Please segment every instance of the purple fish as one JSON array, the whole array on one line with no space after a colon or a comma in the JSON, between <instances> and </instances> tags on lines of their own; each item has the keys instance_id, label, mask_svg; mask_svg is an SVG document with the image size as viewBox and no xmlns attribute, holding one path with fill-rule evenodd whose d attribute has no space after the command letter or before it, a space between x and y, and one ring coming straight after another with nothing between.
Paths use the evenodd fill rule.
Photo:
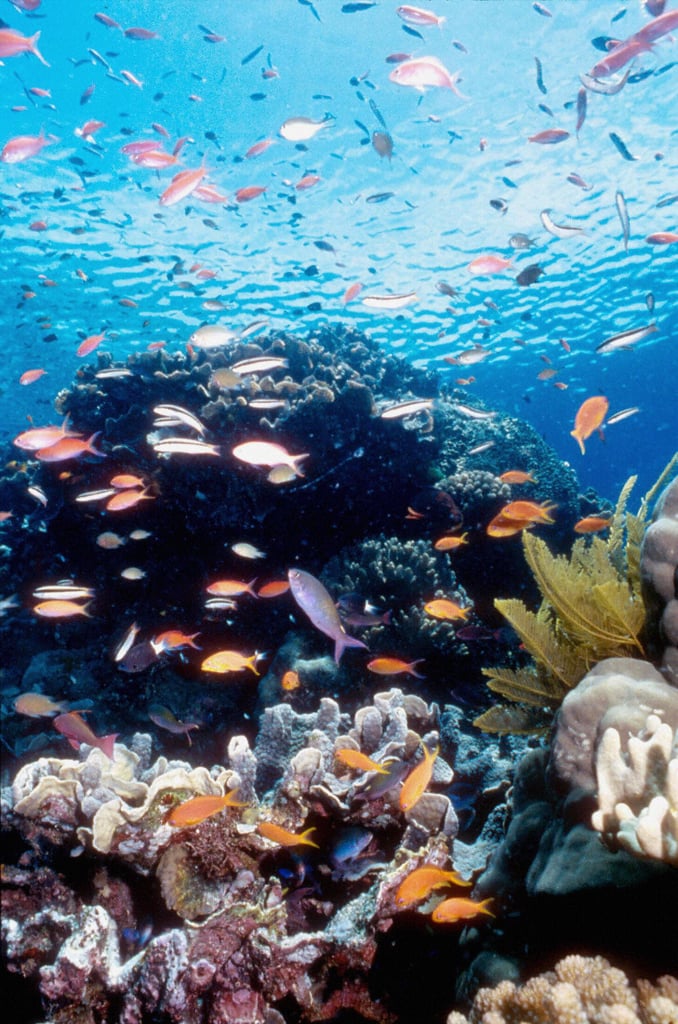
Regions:
<instances>
[{"instance_id":1,"label":"purple fish","mask_svg":"<svg viewBox=\"0 0 678 1024\"><path fill-rule=\"evenodd\" d=\"M367 648L363 642L347 635L341 622L338 611L331 596L322 583L308 572L295 568L287 571L292 595L299 606L306 614L314 626L333 640L335 644L334 658L337 665L345 648Z\"/></svg>"},{"instance_id":2,"label":"purple fish","mask_svg":"<svg viewBox=\"0 0 678 1024\"><path fill-rule=\"evenodd\" d=\"M68 739L69 744L77 751L82 743L98 748L107 756L112 759L114 754L114 744L119 734L111 734L100 737L96 735L82 717L76 712L71 711L56 717L53 721L54 728Z\"/></svg>"}]
</instances>

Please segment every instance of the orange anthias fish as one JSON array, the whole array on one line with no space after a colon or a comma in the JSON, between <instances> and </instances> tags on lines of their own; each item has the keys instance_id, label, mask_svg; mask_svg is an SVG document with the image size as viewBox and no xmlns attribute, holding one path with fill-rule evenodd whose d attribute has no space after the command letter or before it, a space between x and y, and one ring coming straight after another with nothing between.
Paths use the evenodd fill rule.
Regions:
<instances>
[{"instance_id":1,"label":"orange anthias fish","mask_svg":"<svg viewBox=\"0 0 678 1024\"><path fill-rule=\"evenodd\" d=\"M601 428L609 407L608 399L603 396L594 396L585 400L576 413L574 430L570 432L580 446L581 453L585 455L584 441L596 430Z\"/></svg>"},{"instance_id":2,"label":"orange anthias fish","mask_svg":"<svg viewBox=\"0 0 678 1024\"><path fill-rule=\"evenodd\" d=\"M79 615L91 617L87 609L88 605L82 605L73 600L55 598L42 601L33 608L33 612L39 616L45 618L52 618L56 619L67 618Z\"/></svg>"},{"instance_id":3,"label":"orange anthias fish","mask_svg":"<svg viewBox=\"0 0 678 1024\"><path fill-rule=\"evenodd\" d=\"M35 718L42 717L47 717L67 710L67 704L63 702L54 701L48 696L40 693L32 692L29 692L18 695L13 702L15 710L20 714Z\"/></svg>"},{"instance_id":4,"label":"orange anthias fish","mask_svg":"<svg viewBox=\"0 0 678 1024\"><path fill-rule=\"evenodd\" d=\"M411 662L407 662L398 658L384 656L375 658L367 663L368 670L378 675L409 674L417 678L425 678L422 674L417 672L415 667L425 659L417 659Z\"/></svg>"},{"instance_id":5,"label":"orange anthias fish","mask_svg":"<svg viewBox=\"0 0 678 1024\"><path fill-rule=\"evenodd\" d=\"M142 491L136 488L121 489L110 497L106 503L105 507L107 511L123 511L134 507L143 500L154 500L154 496L149 494L146 490Z\"/></svg>"},{"instance_id":6,"label":"orange anthias fish","mask_svg":"<svg viewBox=\"0 0 678 1024\"><path fill-rule=\"evenodd\" d=\"M463 897L453 897L442 902L436 907L431 915L431 919L437 923L452 923L472 918L479 915L496 916L488 909L492 902L490 898L477 902L471 899Z\"/></svg>"},{"instance_id":7,"label":"orange anthias fish","mask_svg":"<svg viewBox=\"0 0 678 1024\"><path fill-rule=\"evenodd\" d=\"M406 812L412 809L421 797L428 786L432 776L434 763L439 751L437 747L432 754L424 745L423 750L424 756L422 761L418 763L405 779L399 794L399 805L401 810Z\"/></svg>"},{"instance_id":8,"label":"orange anthias fish","mask_svg":"<svg viewBox=\"0 0 678 1024\"><path fill-rule=\"evenodd\" d=\"M94 351L103 340L105 336L105 332L90 336L84 339L76 350L76 357L83 357Z\"/></svg>"},{"instance_id":9,"label":"orange anthias fish","mask_svg":"<svg viewBox=\"0 0 678 1024\"><path fill-rule=\"evenodd\" d=\"M88 439L82 439L75 437L67 436L60 439L46 447L38 449L35 453L35 457L40 461L53 463L65 461L89 454L104 458L105 454L94 447L93 443L98 435L98 431Z\"/></svg>"},{"instance_id":10,"label":"orange anthias fish","mask_svg":"<svg viewBox=\"0 0 678 1024\"><path fill-rule=\"evenodd\" d=\"M440 620L451 621L460 619L465 620L472 611L472 606L462 607L456 602L449 599L434 599L424 604L424 611L429 615Z\"/></svg>"},{"instance_id":11,"label":"orange anthias fish","mask_svg":"<svg viewBox=\"0 0 678 1024\"><path fill-rule=\"evenodd\" d=\"M373 771L383 774L388 774L388 770L382 765L360 751L352 748L339 748L335 750L335 758L341 763L350 768L365 771Z\"/></svg>"},{"instance_id":12,"label":"orange anthias fish","mask_svg":"<svg viewBox=\"0 0 678 1024\"><path fill-rule=\"evenodd\" d=\"M291 692L299 688L301 684L299 675L296 671L289 669L283 675L281 681L281 688L287 692Z\"/></svg>"},{"instance_id":13,"label":"orange anthias fish","mask_svg":"<svg viewBox=\"0 0 678 1024\"><path fill-rule=\"evenodd\" d=\"M259 656L257 652L249 656L244 655L238 652L229 650L218 651L204 659L201 665L202 671L220 674L242 671L249 668L256 676L260 675L256 668L256 662Z\"/></svg>"},{"instance_id":14,"label":"orange anthias fish","mask_svg":"<svg viewBox=\"0 0 678 1024\"><path fill-rule=\"evenodd\" d=\"M532 473L516 470L510 470L499 475L499 479L503 482L509 484L523 484L528 482L535 483L538 481L532 476Z\"/></svg>"},{"instance_id":15,"label":"orange anthias fish","mask_svg":"<svg viewBox=\"0 0 678 1024\"><path fill-rule=\"evenodd\" d=\"M555 520L550 516L550 512L557 508L556 504L547 502L539 503L531 501L522 500L509 503L501 509L499 514L504 518L515 522L538 523L536 522L553 523Z\"/></svg>"},{"instance_id":16,"label":"orange anthias fish","mask_svg":"<svg viewBox=\"0 0 678 1024\"><path fill-rule=\"evenodd\" d=\"M504 538L516 535L525 529L529 529L534 525L532 522L523 520L512 520L499 513L491 520L486 529L487 535L496 538Z\"/></svg>"},{"instance_id":17,"label":"orange anthias fish","mask_svg":"<svg viewBox=\"0 0 678 1024\"><path fill-rule=\"evenodd\" d=\"M200 184L207 172L205 166L195 169L189 169L178 172L172 179L170 184L161 195L159 199L160 204L164 206L168 206L176 204L189 196Z\"/></svg>"},{"instance_id":18,"label":"orange anthias fish","mask_svg":"<svg viewBox=\"0 0 678 1024\"><path fill-rule=\"evenodd\" d=\"M454 870L445 870L439 867L431 865L424 865L415 869L403 879L395 893L395 902L402 909L413 905L426 899L434 889L449 885L456 885L462 887L469 887L472 883L465 880Z\"/></svg>"},{"instance_id":19,"label":"orange anthias fish","mask_svg":"<svg viewBox=\"0 0 678 1024\"><path fill-rule=\"evenodd\" d=\"M114 753L114 744L118 734L111 734L101 737L96 736L92 730L79 713L72 711L56 717L53 721L54 728L68 739L69 744L77 751L82 743L99 748L107 757L112 758Z\"/></svg>"},{"instance_id":20,"label":"orange anthias fish","mask_svg":"<svg viewBox=\"0 0 678 1024\"><path fill-rule=\"evenodd\" d=\"M183 649L185 647L191 647L197 650L201 649L199 645L194 642L196 638L200 636L200 632L189 635L180 630L174 629L170 629L159 634L152 639L151 645L156 653L165 652Z\"/></svg>"},{"instance_id":21,"label":"orange anthias fish","mask_svg":"<svg viewBox=\"0 0 678 1024\"><path fill-rule=\"evenodd\" d=\"M460 547L468 544L468 533L464 532L461 536L445 535L438 539L434 544L434 549L440 551L452 551L457 549Z\"/></svg>"},{"instance_id":22,"label":"orange anthias fish","mask_svg":"<svg viewBox=\"0 0 678 1024\"><path fill-rule=\"evenodd\" d=\"M262 836L284 847L293 847L299 845L307 845L312 847L319 848L317 843L316 843L308 837L316 830L312 827L305 830L301 834L296 834L286 829L279 825L269 821L260 821L257 825L257 829Z\"/></svg>"},{"instance_id":23,"label":"orange anthias fish","mask_svg":"<svg viewBox=\"0 0 678 1024\"><path fill-rule=\"evenodd\" d=\"M165 823L178 828L192 827L217 814L229 807L242 807L247 805L237 801L237 790L231 790L223 796L213 795L196 796L175 807L165 818Z\"/></svg>"},{"instance_id":24,"label":"orange anthias fish","mask_svg":"<svg viewBox=\"0 0 678 1024\"><path fill-rule=\"evenodd\" d=\"M590 516L580 519L574 526L574 532L581 534L585 534L598 532L609 528L612 521L611 517L606 518L598 516Z\"/></svg>"},{"instance_id":25,"label":"orange anthias fish","mask_svg":"<svg viewBox=\"0 0 678 1024\"><path fill-rule=\"evenodd\" d=\"M207 586L206 589L207 593L215 596L230 597L236 597L247 593L256 598L258 595L253 588L256 581L256 577L247 583L239 580L229 579L217 580Z\"/></svg>"}]
</instances>

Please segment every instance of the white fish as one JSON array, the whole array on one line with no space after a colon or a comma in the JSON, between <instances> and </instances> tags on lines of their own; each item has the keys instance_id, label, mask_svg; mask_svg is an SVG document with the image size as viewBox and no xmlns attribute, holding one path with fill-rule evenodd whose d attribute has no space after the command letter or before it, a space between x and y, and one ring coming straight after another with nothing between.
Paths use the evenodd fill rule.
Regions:
<instances>
[{"instance_id":1,"label":"white fish","mask_svg":"<svg viewBox=\"0 0 678 1024\"><path fill-rule=\"evenodd\" d=\"M116 493L116 488L105 488L99 490L82 492L75 497L75 503L84 503L95 502L107 499Z\"/></svg>"},{"instance_id":2,"label":"white fish","mask_svg":"<svg viewBox=\"0 0 678 1024\"><path fill-rule=\"evenodd\" d=\"M146 577L146 572L141 568L134 566L124 568L120 573L120 576L127 580L134 581L140 580Z\"/></svg>"},{"instance_id":3,"label":"white fish","mask_svg":"<svg viewBox=\"0 0 678 1024\"><path fill-rule=\"evenodd\" d=\"M380 418L387 420L402 418L423 411L427 411L432 408L434 399L415 399L408 401L399 403L383 410L380 414Z\"/></svg>"},{"instance_id":4,"label":"white fish","mask_svg":"<svg viewBox=\"0 0 678 1024\"><path fill-rule=\"evenodd\" d=\"M100 379L114 379L133 376L132 371L126 368L105 368L95 373L95 378Z\"/></svg>"},{"instance_id":5,"label":"white fish","mask_svg":"<svg viewBox=\"0 0 678 1024\"><path fill-rule=\"evenodd\" d=\"M492 448L496 443L492 440L480 444L469 450L467 454L470 456L479 454L484 452Z\"/></svg>"},{"instance_id":6,"label":"white fish","mask_svg":"<svg viewBox=\"0 0 678 1024\"><path fill-rule=\"evenodd\" d=\"M253 321L240 331L240 338L243 339L253 334L258 332L268 325L268 319L263 318L258 320Z\"/></svg>"},{"instance_id":7,"label":"white fish","mask_svg":"<svg viewBox=\"0 0 678 1024\"><path fill-rule=\"evenodd\" d=\"M619 422L640 412L640 407L629 407L618 412L607 418L604 426L608 426Z\"/></svg>"},{"instance_id":8,"label":"white fish","mask_svg":"<svg viewBox=\"0 0 678 1024\"><path fill-rule=\"evenodd\" d=\"M630 75L631 70L629 67L620 79L611 80L604 82L599 80L586 74L580 74L580 80L587 90L597 93L608 95L613 95L621 91L625 85Z\"/></svg>"},{"instance_id":9,"label":"white fish","mask_svg":"<svg viewBox=\"0 0 678 1024\"><path fill-rule=\"evenodd\" d=\"M584 229L576 226L560 225L555 224L551 218L547 210L543 210L540 214L541 221L546 230L557 238L563 239L572 237L576 235L584 233Z\"/></svg>"},{"instance_id":10,"label":"white fish","mask_svg":"<svg viewBox=\"0 0 678 1024\"><path fill-rule=\"evenodd\" d=\"M402 308L418 300L418 295L414 292L392 295L367 295L361 300L363 305L369 308L388 309L397 309Z\"/></svg>"},{"instance_id":11,"label":"white fish","mask_svg":"<svg viewBox=\"0 0 678 1024\"><path fill-rule=\"evenodd\" d=\"M288 404L286 400L278 399L270 399L263 398L259 399L253 399L248 402L248 407L253 409L264 410L273 410L287 407Z\"/></svg>"},{"instance_id":12,"label":"white fish","mask_svg":"<svg viewBox=\"0 0 678 1024\"><path fill-rule=\"evenodd\" d=\"M276 369L286 368L290 365L287 359L280 357L272 357L262 356L242 360L232 365L229 369L238 375L252 374L269 372Z\"/></svg>"},{"instance_id":13,"label":"white fish","mask_svg":"<svg viewBox=\"0 0 678 1024\"><path fill-rule=\"evenodd\" d=\"M267 475L267 480L275 485L279 485L289 483L295 480L298 475L293 468L287 465L277 465L272 468Z\"/></svg>"},{"instance_id":14,"label":"white fish","mask_svg":"<svg viewBox=\"0 0 678 1024\"><path fill-rule=\"evenodd\" d=\"M302 476L303 474L299 468L298 462L308 457L309 453L294 455L290 453L283 447L275 443L263 441L249 441L236 446L231 450L234 457L250 465L261 467L271 467L286 466L292 469L296 475Z\"/></svg>"},{"instance_id":15,"label":"white fish","mask_svg":"<svg viewBox=\"0 0 678 1024\"><path fill-rule=\"evenodd\" d=\"M10 595L12 596L0 599L0 616L4 616L6 611L13 608L19 607L19 603L17 595Z\"/></svg>"},{"instance_id":16,"label":"white fish","mask_svg":"<svg viewBox=\"0 0 678 1024\"><path fill-rule=\"evenodd\" d=\"M202 435L205 433L205 427L199 419L192 413L183 407L170 404L159 404L153 408L153 413L160 417L166 417L175 421L172 425L180 423L185 425Z\"/></svg>"},{"instance_id":17,"label":"white fish","mask_svg":"<svg viewBox=\"0 0 678 1024\"><path fill-rule=\"evenodd\" d=\"M152 446L157 454L166 455L176 454L195 455L202 455L219 456L220 452L218 446L196 439L191 439L180 437L171 437L152 442Z\"/></svg>"},{"instance_id":18,"label":"white fish","mask_svg":"<svg viewBox=\"0 0 678 1024\"><path fill-rule=\"evenodd\" d=\"M132 531L129 535L129 539L136 541L144 540L149 538L153 535L150 531L140 528L139 528Z\"/></svg>"},{"instance_id":19,"label":"white fish","mask_svg":"<svg viewBox=\"0 0 678 1024\"><path fill-rule=\"evenodd\" d=\"M307 117L301 116L288 119L284 122L279 130L279 134L287 140L296 142L308 140L315 136L318 132L332 124L334 119L333 117L327 117L320 121L315 121Z\"/></svg>"},{"instance_id":20,"label":"white fish","mask_svg":"<svg viewBox=\"0 0 678 1024\"><path fill-rule=\"evenodd\" d=\"M462 415L468 418L480 420L492 418L497 415L496 411L480 410L461 403L455 403L453 408Z\"/></svg>"},{"instance_id":21,"label":"white fish","mask_svg":"<svg viewBox=\"0 0 678 1024\"><path fill-rule=\"evenodd\" d=\"M190 336L189 341L194 345L202 349L210 349L226 345L237 340L239 336L237 332L220 325L206 325L199 328Z\"/></svg>"},{"instance_id":22,"label":"white fish","mask_svg":"<svg viewBox=\"0 0 678 1024\"><path fill-rule=\"evenodd\" d=\"M610 352L622 348L627 349L632 347L632 345L642 340L650 334L658 330L656 324L651 324L644 327L630 329L610 337L602 342L596 347L595 351L601 353Z\"/></svg>"},{"instance_id":23,"label":"white fish","mask_svg":"<svg viewBox=\"0 0 678 1024\"><path fill-rule=\"evenodd\" d=\"M240 557L248 559L257 559L266 557L265 553L260 550L253 545L247 542L237 542L231 545L231 550Z\"/></svg>"},{"instance_id":24,"label":"white fish","mask_svg":"<svg viewBox=\"0 0 678 1024\"><path fill-rule=\"evenodd\" d=\"M91 588L77 585L70 581L60 581L56 584L40 586L33 591L32 597L42 600L58 600L62 599L75 600L94 597L95 591Z\"/></svg>"},{"instance_id":25,"label":"white fish","mask_svg":"<svg viewBox=\"0 0 678 1024\"><path fill-rule=\"evenodd\" d=\"M47 496L42 488L37 485L32 485L27 488L27 494L33 498L45 507L47 506L48 502Z\"/></svg>"},{"instance_id":26,"label":"white fish","mask_svg":"<svg viewBox=\"0 0 678 1024\"><path fill-rule=\"evenodd\" d=\"M139 632L139 628L134 621L126 632L123 638L114 653L113 657L116 662L121 662L132 646Z\"/></svg>"},{"instance_id":27,"label":"white fish","mask_svg":"<svg viewBox=\"0 0 678 1024\"><path fill-rule=\"evenodd\" d=\"M622 227L625 252L628 252L628 245L630 234L630 223L625 198L622 192L618 190L615 195L615 202L620 222Z\"/></svg>"},{"instance_id":28,"label":"white fish","mask_svg":"<svg viewBox=\"0 0 678 1024\"><path fill-rule=\"evenodd\" d=\"M389 74L389 79L399 85L412 87L423 93L427 87L436 87L449 88L458 97L464 99L469 98L459 92L456 84L460 77L458 72L452 73L447 69L437 57L425 56L404 61L397 65Z\"/></svg>"},{"instance_id":29,"label":"white fish","mask_svg":"<svg viewBox=\"0 0 678 1024\"><path fill-rule=\"evenodd\" d=\"M294 568L288 571L288 577L293 598L315 627L333 640L335 645L334 656L337 665L345 648L366 648L366 644L346 634L334 601L324 585L316 578L309 573L300 569Z\"/></svg>"}]
</instances>

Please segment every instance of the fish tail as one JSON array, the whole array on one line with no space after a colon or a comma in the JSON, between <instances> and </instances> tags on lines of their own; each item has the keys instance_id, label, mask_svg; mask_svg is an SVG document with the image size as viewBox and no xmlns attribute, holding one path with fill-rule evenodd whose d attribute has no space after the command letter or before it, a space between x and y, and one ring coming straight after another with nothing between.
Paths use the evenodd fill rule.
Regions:
<instances>
[{"instance_id":1,"label":"fish tail","mask_svg":"<svg viewBox=\"0 0 678 1024\"><path fill-rule=\"evenodd\" d=\"M38 30L33 36L29 38L29 49L40 61L44 65L49 67L50 65L44 58L40 52L37 45L41 34Z\"/></svg>"},{"instance_id":2,"label":"fish tail","mask_svg":"<svg viewBox=\"0 0 678 1024\"><path fill-rule=\"evenodd\" d=\"M93 447L95 440L101 435L101 431L98 431L91 435L87 442L86 450L91 454L101 457L106 457L106 454Z\"/></svg>"},{"instance_id":3,"label":"fish tail","mask_svg":"<svg viewBox=\"0 0 678 1024\"><path fill-rule=\"evenodd\" d=\"M366 644L356 638L343 634L341 634L335 638L335 650L334 655L335 663L339 664L342 654L346 648L367 648Z\"/></svg>"},{"instance_id":4,"label":"fish tail","mask_svg":"<svg viewBox=\"0 0 678 1024\"><path fill-rule=\"evenodd\" d=\"M104 754L111 759L113 759L114 753L114 747L115 741L118 737L119 734L110 734L99 738L97 745Z\"/></svg>"},{"instance_id":5,"label":"fish tail","mask_svg":"<svg viewBox=\"0 0 678 1024\"><path fill-rule=\"evenodd\" d=\"M307 837L316 830L314 827L309 827L300 834L299 839L303 844L311 846L316 848L320 848L318 844L312 840Z\"/></svg>"},{"instance_id":6,"label":"fish tail","mask_svg":"<svg viewBox=\"0 0 678 1024\"><path fill-rule=\"evenodd\" d=\"M425 675L416 671L415 666L422 663L426 659L418 659L412 662L409 667L410 669L410 674L415 677L420 679L424 679Z\"/></svg>"},{"instance_id":7,"label":"fish tail","mask_svg":"<svg viewBox=\"0 0 678 1024\"><path fill-rule=\"evenodd\" d=\"M304 453L293 457L293 464L292 468L295 474L300 477L304 477L305 475L304 471L298 464L301 460L309 457L309 453Z\"/></svg>"},{"instance_id":8,"label":"fish tail","mask_svg":"<svg viewBox=\"0 0 678 1024\"><path fill-rule=\"evenodd\" d=\"M585 449L583 441L576 430L570 432L571 436L575 438L579 445L582 455L586 454L585 453Z\"/></svg>"}]
</instances>

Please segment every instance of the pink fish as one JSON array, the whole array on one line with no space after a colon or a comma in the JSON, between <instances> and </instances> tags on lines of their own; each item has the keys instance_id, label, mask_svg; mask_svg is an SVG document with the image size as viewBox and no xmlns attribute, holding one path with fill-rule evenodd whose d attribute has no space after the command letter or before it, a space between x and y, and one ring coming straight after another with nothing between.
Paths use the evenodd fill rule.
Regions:
<instances>
[{"instance_id":1,"label":"pink fish","mask_svg":"<svg viewBox=\"0 0 678 1024\"><path fill-rule=\"evenodd\" d=\"M152 169L161 169L165 167L171 166L177 163L177 158L174 154L170 154L160 149L151 149L132 155L131 158L136 165Z\"/></svg>"},{"instance_id":2,"label":"pink fish","mask_svg":"<svg viewBox=\"0 0 678 1024\"><path fill-rule=\"evenodd\" d=\"M512 265L510 260L493 254L489 254L478 257L469 263L467 269L472 275L481 275L497 273L511 268Z\"/></svg>"},{"instance_id":3,"label":"pink fish","mask_svg":"<svg viewBox=\"0 0 678 1024\"><path fill-rule=\"evenodd\" d=\"M666 34L678 28L678 7L669 11L664 12L655 18L638 31L632 38L647 43L652 43Z\"/></svg>"},{"instance_id":4,"label":"pink fish","mask_svg":"<svg viewBox=\"0 0 678 1024\"><path fill-rule=\"evenodd\" d=\"M174 176L170 184L167 188L161 195L159 201L161 205L168 206L178 203L189 196L199 185L206 173L204 165L203 167L181 171Z\"/></svg>"},{"instance_id":5,"label":"pink fish","mask_svg":"<svg viewBox=\"0 0 678 1024\"><path fill-rule=\"evenodd\" d=\"M21 162L36 155L46 146L50 145L56 140L54 136L46 136L42 130L39 136L17 136L7 141L0 154L0 160L5 163L12 164Z\"/></svg>"},{"instance_id":6,"label":"pink fish","mask_svg":"<svg viewBox=\"0 0 678 1024\"><path fill-rule=\"evenodd\" d=\"M76 350L76 357L82 357L87 355L94 351L103 340L105 336L105 332L90 336L84 339Z\"/></svg>"},{"instance_id":7,"label":"pink fish","mask_svg":"<svg viewBox=\"0 0 678 1024\"><path fill-rule=\"evenodd\" d=\"M13 444L23 450L34 451L48 447L65 437L80 437L79 433L67 430L70 416L66 415L61 427L52 426L32 428L22 432L14 439Z\"/></svg>"},{"instance_id":8,"label":"pink fish","mask_svg":"<svg viewBox=\"0 0 678 1024\"><path fill-rule=\"evenodd\" d=\"M39 51L37 46L40 35L40 31L36 32L32 37L24 37L19 33L7 27L0 29L0 57L9 57L24 53L30 53L36 56L45 66L49 66L48 62L44 59Z\"/></svg>"},{"instance_id":9,"label":"pink fish","mask_svg":"<svg viewBox=\"0 0 678 1024\"><path fill-rule=\"evenodd\" d=\"M630 38L620 43L607 53L605 57L595 64L590 72L590 76L596 78L605 77L620 69L641 53L650 50L650 43L635 36L631 36Z\"/></svg>"},{"instance_id":10,"label":"pink fish","mask_svg":"<svg viewBox=\"0 0 678 1024\"><path fill-rule=\"evenodd\" d=\"M345 648L367 648L363 642L346 634L333 599L322 583L309 573L293 567L288 573L291 592L296 602L309 618L313 625L332 639L335 644L334 658L337 665Z\"/></svg>"},{"instance_id":11,"label":"pink fish","mask_svg":"<svg viewBox=\"0 0 678 1024\"><path fill-rule=\"evenodd\" d=\"M93 447L93 443L98 435L98 431L88 439L83 439L71 437L65 437L46 447L36 451L35 456L39 461L54 463L80 457L85 454L90 454L105 458L105 454Z\"/></svg>"},{"instance_id":12,"label":"pink fish","mask_svg":"<svg viewBox=\"0 0 678 1024\"><path fill-rule=\"evenodd\" d=\"M540 144L556 144L564 141L570 137L570 133L562 129L547 129L529 137L527 141Z\"/></svg>"},{"instance_id":13,"label":"pink fish","mask_svg":"<svg viewBox=\"0 0 678 1024\"><path fill-rule=\"evenodd\" d=\"M421 92L425 91L426 87L437 87L448 88L461 98L467 98L460 93L456 85L459 80L459 72L451 74L438 58L430 56L404 61L396 66L389 74L389 79L399 85L412 87Z\"/></svg>"},{"instance_id":14,"label":"pink fish","mask_svg":"<svg viewBox=\"0 0 678 1024\"><path fill-rule=\"evenodd\" d=\"M114 754L114 744L119 734L111 734L101 737L96 736L92 730L78 712L68 712L57 716L52 722L56 730L66 737L73 748L78 750L82 743L98 748L108 757L112 759Z\"/></svg>"},{"instance_id":15,"label":"pink fish","mask_svg":"<svg viewBox=\"0 0 678 1024\"><path fill-rule=\"evenodd\" d=\"M431 11L408 5L401 5L396 9L396 13L407 25L418 27L425 27L436 26L441 27L446 20L444 16L439 16Z\"/></svg>"}]
</instances>

